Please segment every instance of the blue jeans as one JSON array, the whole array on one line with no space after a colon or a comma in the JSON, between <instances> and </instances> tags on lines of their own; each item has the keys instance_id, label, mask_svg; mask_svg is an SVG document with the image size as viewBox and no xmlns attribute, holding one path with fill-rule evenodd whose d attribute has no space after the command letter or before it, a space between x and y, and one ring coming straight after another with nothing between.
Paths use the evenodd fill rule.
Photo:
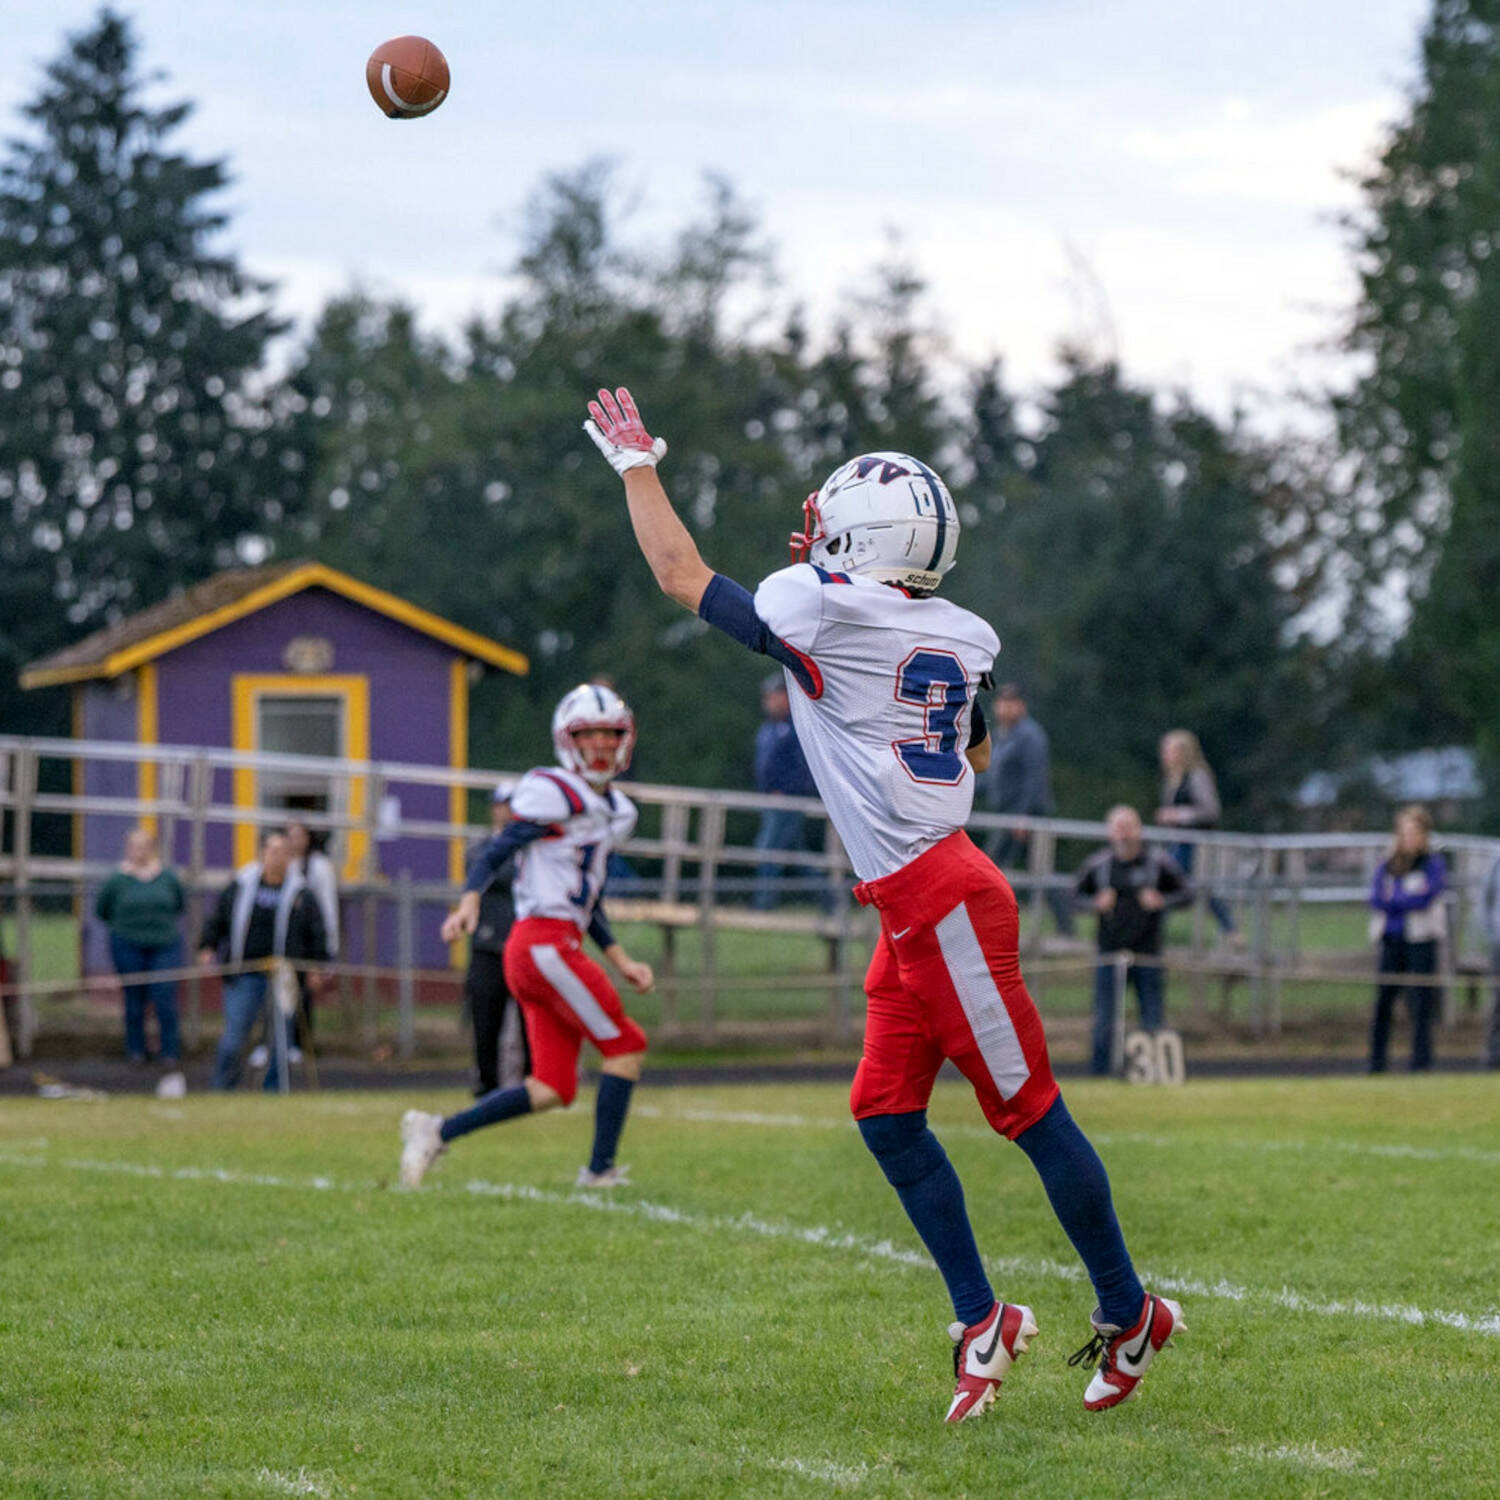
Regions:
<instances>
[{"instance_id":1,"label":"blue jeans","mask_svg":"<svg viewBox=\"0 0 1500 1500\"><path fill-rule=\"evenodd\" d=\"M226 978L223 983L224 1029L217 1048L212 1087L221 1090L233 1088L239 1080L242 1056L268 997L268 976L263 973L247 973ZM269 1040L273 1056L263 1084L264 1091L274 1091L278 1088L277 1047L285 1048L288 1044L285 1018L273 1003L269 1006L271 1026L275 1029Z\"/></svg>"},{"instance_id":2,"label":"blue jeans","mask_svg":"<svg viewBox=\"0 0 1500 1500\"><path fill-rule=\"evenodd\" d=\"M177 1005L177 983L174 979L124 985L125 1026L125 1050L132 1059L144 1061L147 1055L145 1017L148 1004L154 1009L160 1034L160 1057L163 1062L175 1064L180 1058ZM110 933L111 960L120 975L174 969L181 965L181 944L177 941L163 945L140 945Z\"/></svg>"},{"instance_id":3,"label":"blue jeans","mask_svg":"<svg viewBox=\"0 0 1500 1500\"><path fill-rule=\"evenodd\" d=\"M1236 924L1228 906L1222 899L1210 892L1207 904L1220 929L1227 935L1236 931ZM1191 843L1178 843L1168 851L1186 876L1192 876L1197 845Z\"/></svg>"},{"instance_id":4,"label":"blue jeans","mask_svg":"<svg viewBox=\"0 0 1500 1500\"><path fill-rule=\"evenodd\" d=\"M1094 1015L1090 1072L1103 1077L1109 1074L1115 1021L1116 964L1099 964L1096 968L1094 996ZM1150 1032L1160 1029L1164 1022L1164 971L1157 956L1152 955L1147 963L1130 965L1126 970L1127 984L1133 984L1138 999L1142 1027Z\"/></svg>"},{"instance_id":5,"label":"blue jeans","mask_svg":"<svg viewBox=\"0 0 1500 1500\"><path fill-rule=\"evenodd\" d=\"M800 851L804 850L805 814L794 810L764 810L760 816L760 822L753 846L760 851ZM758 865L752 904L756 910L771 910L776 906L782 893L786 867L780 863L767 861ZM799 865L794 872L799 879L812 872Z\"/></svg>"}]
</instances>

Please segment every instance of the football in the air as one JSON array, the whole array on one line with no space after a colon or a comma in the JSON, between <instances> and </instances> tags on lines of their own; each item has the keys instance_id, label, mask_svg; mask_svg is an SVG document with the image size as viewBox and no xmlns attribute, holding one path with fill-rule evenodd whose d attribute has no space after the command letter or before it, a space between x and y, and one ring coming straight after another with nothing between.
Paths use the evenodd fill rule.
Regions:
<instances>
[{"instance_id":1,"label":"football in the air","mask_svg":"<svg viewBox=\"0 0 1500 1500\"><path fill-rule=\"evenodd\" d=\"M433 43L419 36L402 36L385 42L375 49L367 62L366 79L372 97L385 114L393 118L413 118L429 114L443 102L449 90L450 78L448 65L442 53Z\"/></svg>"}]
</instances>

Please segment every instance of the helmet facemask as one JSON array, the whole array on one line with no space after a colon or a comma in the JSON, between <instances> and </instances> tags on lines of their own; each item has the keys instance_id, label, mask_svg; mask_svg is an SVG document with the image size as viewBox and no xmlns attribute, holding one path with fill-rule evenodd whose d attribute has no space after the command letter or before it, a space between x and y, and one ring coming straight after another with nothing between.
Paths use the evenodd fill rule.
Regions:
<instances>
[{"instance_id":1,"label":"helmet facemask","mask_svg":"<svg viewBox=\"0 0 1500 1500\"><path fill-rule=\"evenodd\" d=\"M617 693L601 685L587 684L574 689L564 697L554 714L552 728L555 755L560 765L580 776L596 790L602 790L629 768L636 737L633 714ZM578 741L578 736L592 730L614 731L619 736L609 749L585 749Z\"/></svg>"}]
</instances>

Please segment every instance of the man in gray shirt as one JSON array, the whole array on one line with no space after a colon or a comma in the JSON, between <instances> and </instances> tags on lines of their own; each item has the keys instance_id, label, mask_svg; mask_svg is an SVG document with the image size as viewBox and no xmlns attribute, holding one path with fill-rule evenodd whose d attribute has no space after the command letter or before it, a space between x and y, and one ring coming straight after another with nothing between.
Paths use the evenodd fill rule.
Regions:
<instances>
[{"instance_id":1,"label":"man in gray shirt","mask_svg":"<svg viewBox=\"0 0 1500 1500\"><path fill-rule=\"evenodd\" d=\"M1041 725L1030 716L1022 687L1012 681L999 686L993 701L992 761L979 789L989 810L1028 816L1049 816L1053 810L1050 781L1050 751L1048 737ZM1029 831L1023 829L1000 829L993 832L986 844L986 851L1002 869L1028 869L1031 843ZM1073 935L1073 913L1066 893L1059 888L1046 893L1059 933Z\"/></svg>"}]
</instances>

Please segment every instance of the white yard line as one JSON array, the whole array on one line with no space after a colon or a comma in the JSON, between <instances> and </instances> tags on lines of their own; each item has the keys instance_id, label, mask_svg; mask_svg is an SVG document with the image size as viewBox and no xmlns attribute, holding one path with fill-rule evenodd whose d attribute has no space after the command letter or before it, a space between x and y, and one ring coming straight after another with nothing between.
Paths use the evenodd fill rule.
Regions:
<instances>
[{"instance_id":1,"label":"white yard line","mask_svg":"<svg viewBox=\"0 0 1500 1500\"><path fill-rule=\"evenodd\" d=\"M766 1467L795 1474L808 1479L831 1485L837 1488L847 1488L860 1484L869 1473L868 1464L848 1465L826 1460L787 1458L765 1458L760 1460Z\"/></svg>"},{"instance_id":2,"label":"white yard line","mask_svg":"<svg viewBox=\"0 0 1500 1500\"><path fill-rule=\"evenodd\" d=\"M728 1234L791 1241L879 1263L931 1271L932 1263L927 1253L833 1227L772 1221L748 1212L736 1216L703 1214L649 1201L584 1192L558 1192L524 1184L470 1180L461 1190L477 1196L631 1217L717 1235ZM1184 1296L1279 1308L1292 1312L1323 1317L1368 1319L1420 1326L1433 1324L1500 1339L1500 1313L1475 1314L1358 1299L1319 1300L1290 1288L1262 1289L1142 1267L1141 1276L1154 1290ZM295 1178L209 1167L168 1168L152 1164L0 1153L0 1165L241 1186L320 1191L363 1192L376 1191L381 1184L341 1182L324 1176ZM987 1268L1005 1278L1083 1281L1081 1266L1042 1258L1001 1257L987 1261Z\"/></svg>"},{"instance_id":3,"label":"white yard line","mask_svg":"<svg viewBox=\"0 0 1500 1500\"><path fill-rule=\"evenodd\" d=\"M1329 1141L1225 1139L1211 1140L1194 1136L1172 1136L1125 1132L1096 1132L1088 1136L1097 1145L1142 1146L1154 1149L1202 1149L1205 1145L1256 1152L1315 1153L1320 1152L1413 1161L1456 1161L1484 1165L1500 1165L1500 1152L1465 1146L1425 1147L1407 1145ZM650 1104L635 1104L632 1116L663 1121L779 1128L845 1131L854 1129L853 1119L698 1108L665 1109ZM941 1137L998 1140L996 1133L986 1127L956 1123L933 1123L933 1130Z\"/></svg>"},{"instance_id":4,"label":"white yard line","mask_svg":"<svg viewBox=\"0 0 1500 1500\"><path fill-rule=\"evenodd\" d=\"M1302 1469L1374 1476L1378 1470L1364 1466L1363 1455L1356 1450L1320 1447L1315 1443L1274 1446L1262 1445L1236 1445L1230 1451L1239 1456L1262 1462L1279 1463Z\"/></svg>"}]
</instances>

